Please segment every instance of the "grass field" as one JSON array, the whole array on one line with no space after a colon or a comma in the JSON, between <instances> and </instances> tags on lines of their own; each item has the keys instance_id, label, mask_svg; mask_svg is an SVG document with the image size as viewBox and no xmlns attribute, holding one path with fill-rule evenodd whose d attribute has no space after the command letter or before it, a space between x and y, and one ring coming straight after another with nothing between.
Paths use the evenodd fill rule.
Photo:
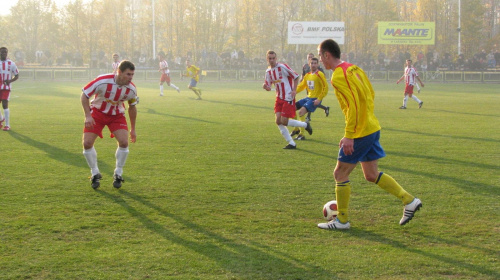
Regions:
<instances>
[{"instance_id":1,"label":"grass field","mask_svg":"<svg viewBox=\"0 0 500 280\"><path fill-rule=\"evenodd\" d=\"M82 154L81 137L83 114L79 99L82 82L39 82L17 81L10 102L12 131L0 133L0 279L500 279L500 203L500 91L498 85L476 84L427 84L419 96L424 102L422 110L411 100L407 110L397 110L402 101L403 85L376 84L376 113L383 127L381 141L388 156L380 161L380 170L392 175L406 190L423 200L423 207L407 226L398 226L403 211L400 201L364 179L358 166L352 175L351 230L339 232L320 230L315 225L322 221L322 204L334 198L333 168L344 125L337 101L332 91L323 103L332 107L329 118L319 111L312 116L313 135L298 144L298 150L282 150L286 144L275 124L273 115L274 93L262 90L261 83L201 83L204 100L198 101L182 82L173 81L184 89L180 94L168 88L165 97L159 97L156 83L138 82L140 101L138 106L137 143L131 145L121 190L112 187L116 142L107 135L95 143L103 179L97 192L91 189L88 179L89 170Z\"/></svg>"}]
</instances>

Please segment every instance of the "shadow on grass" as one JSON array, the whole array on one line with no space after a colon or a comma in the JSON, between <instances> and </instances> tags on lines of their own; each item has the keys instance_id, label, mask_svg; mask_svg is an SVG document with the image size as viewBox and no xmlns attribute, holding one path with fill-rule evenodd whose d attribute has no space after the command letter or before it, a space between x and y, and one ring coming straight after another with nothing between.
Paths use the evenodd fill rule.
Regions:
<instances>
[{"instance_id":1,"label":"shadow on grass","mask_svg":"<svg viewBox=\"0 0 500 280\"><path fill-rule=\"evenodd\" d=\"M398 132L403 133L414 134L431 137L439 137L455 139L466 140L470 140L475 142L476 143L480 141L489 142L496 142L500 143L500 140L493 139L487 138L467 137L467 136L446 135L432 133L422 132L413 131L396 129L392 128L387 128L385 127L381 129L384 130Z\"/></svg>"},{"instance_id":2,"label":"shadow on grass","mask_svg":"<svg viewBox=\"0 0 500 280\"><path fill-rule=\"evenodd\" d=\"M209 121L201 119L199 119L191 117L187 117L175 115L163 113L157 112L156 110L149 108L148 107L146 113L149 114L153 114L157 115L183 119L195 121L201 122L208 123L216 124L216 122Z\"/></svg>"},{"instance_id":3,"label":"shadow on grass","mask_svg":"<svg viewBox=\"0 0 500 280\"><path fill-rule=\"evenodd\" d=\"M8 134L18 141L38 149L47 153L48 157L66 164L78 167L87 167L83 154L79 154L73 153L63 149L41 142L22 134L16 132L11 130Z\"/></svg>"},{"instance_id":4,"label":"shadow on grass","mask_svg":"<svg viewBox=\"0 0 500 280\"><path fill-rule=\"evenodd\" d=\"M426 111L435 112L454 114L467 115L479 116L494 117L500 117L500 115L490 114L486 114L474 113L458 111L443 110L431 109L426 108Z\"/></svg>"},{"instance_id":5,"label":"shadow on grass","mask_svg":"<svg viewBox=\"0 0 500 280\"><path fill-rule=\"evenodd\" d=\"M364 239L376 243L385 244L404 251L420 255L435 261L447 264L454 267L458 267L487 276L493 276L493 279L500 279L500 274L499 272L486 267L469 263L464 260L457 259L458 257L454 258L454 255L445 256L436 254L402 243L398 241L392 240L386 237L376 233L360 229L352 229L344 232L357 238ZM450 245L451 243L446 240L440 240L445 244ZM425 238L435 239L436 237L425 236Z\"/></svg>"},{"instance_id":6,"label":"shadow on grass","mask_svg":"<svg viewBox=\"0 0 500 280\"><path fill-rule=\"evenodd\" d=\"M180 245L186 248L217 262L220 266L225 268L233 274L240 275L244 278L248 276L248 272L251 271L259 275L272 275L278 273L286 272L286 276L297 276L297 279L315 279L319 275L330 275L332 279L338 278L331 271L327 271L318 266L314 266L292 257L283 255L283 252L274 252L270 253L271 248L265 246L252 241L253 247L219 235L204 227L186 220L176 215L166 211L160 207L150 202L146 199L135 194L130 193L124 190L120 190L120 194L132 199L157 212L163 216L173 219L188 231L193 231L204 236L198 241L190 240L179 235L171 231L164 226L156 222L133 207L128 204L121 196L98 190L96 191L121 206L148 229L153 232L172 242Z\"/></svg>"},{"instance_id":7,"label":"shadow on grass","mask_svg":"<svg viewBox=\"0 0 500 280\"><path fill-rule=\"evenodd\" d=\"M203 99L202 101L212 103L223 104L227 105L238 106L256 109L262 109L268 111L273 109L274 104L270 104L270 106L257 106L250 104L245 104L228 102L211 100L207 100Z\"/></svg>"}]
</instances>

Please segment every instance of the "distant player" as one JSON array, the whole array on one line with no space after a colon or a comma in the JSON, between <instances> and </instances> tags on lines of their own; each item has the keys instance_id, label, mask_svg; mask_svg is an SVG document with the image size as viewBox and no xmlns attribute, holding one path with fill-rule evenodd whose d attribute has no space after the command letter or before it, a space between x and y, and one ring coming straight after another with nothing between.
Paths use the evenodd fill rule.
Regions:
<instances>
[{"instance_id":1,"label":"distant player","mask_svg":"<svg viewBox=\"0 0 500 280\"><path fill-rule=\"evenodd\" d=\"M303 122L293 119L296 115L295 99L299 76L296 72L291 69L288 65L277 62L277 56L275 52L271 50L269 50L266 55L269 67L266 71L263 89L271 91L273 84L276 90L276 99L274 107L275 117L275 121L282 135L289 144L283 148L286 149L296 149L296 145L289 133L287 126L298 127L302 127L306 129L311 136L313 131L312 128L308 122Z\"/></svg>"},{"instance_id":2,"label":"distant player","mask_svg":"<svg viewBox=\"0 0 500 280\"><path fill-rule=\"evenodd\" d=\"M299 117L301 121L306 122L305 117L306 113L311 113L315 111L321 104L323 98L327 95L328 91L328 85L325 77L323 73L319 69L319 60L314 57L310 59L310 71L305 75L300 83L297 88L297 92L300 92L307 88L307 97L300 100L296 102L296 109L299 110ZM291 134L292 137L297 134L299 135L294 140L305 140L304 132L304 128L300 127L295 129Z\"/></svg>"},{"instance_id":3,"label":"distant player","mask_svg":"<svg viewBox=\"0 0 500 280\"><path fill-rule=\"evenodd\" d=\"M91 170L91 184L92 188L97 189L100 185L100 180L102 177L98 168L97 155L94 144L97 137L103 138L102 131L106 125L118 142L118 147L115 154L116 160L116 167L114 171L113 184L114 188L120 188L124 181L122 177L123 169L129 152L128 143L129 135L127 121L125 115L125 107L124 103L128 102L128 113L130 121L130 142L136 143L136 130L135 132L137 111L136 106L138 102L137 90L132 81L135 69L134 63L125 60L119 63L117 74L105 74L98 77L83 88L81 98L81 102L85 116L85 125L83 133L83 154ZM89 103L89 99L94 96L93 100Z\"/></svg>"},{"instance_id":4,"label":"distant player","mask_svg":"<svg viewBox=\"0 0 500 280\"><path fill-rule=\"evenodd\" d=\"M180 90L177 86L172 83L171 82L170 75L170 71L168 66L168 62L167 62L164 54L161 52L158 56L160 62L159 63L159 70L157 71L161 72L160 83L160 96L164 96L163 87L163 83L167 82L167 85L173 88L179 92L180 92Z\"/></svg>"},{"instance_id":5,"label":"distant player","mask_svg":"<svg viewBox=\"0 0 500 280\"><path fill-rule=\"evenodd\" d=\"M416 86L416 80L418 80L419 81L421 86L424 87L423 83L420 79L416 70L412 65L412 60L407 58L406 62L407 66L405 67L404 74L396 83L399 84L399 82L405 79L405 87L403 105L398 109L406 109L407 99L408 101L408 96L417 102L420 109L424 103L420 100L419 100L417 96L413 95L413 89L415 84Z\"/></svg>"},{"instance_id":6,"label":"distant player","mask_svg":"<svg viewBox=\"0 0 500 280\"><path fill-rule=\"evenodd\" d=\"M314 55L313 53L309 53L307 56L307 63L304 64L302 68L302 76L301 81L302 81L307 73L311 72L310 62L313 57L314 59ZM325 106L321 104L318 106L317 107L324 110L327 118L329 115L329 111L330 107ZM324 71L318 63L318 70L322 72L324 75ZM311 118L311 112L309 112L307 118L310 122Z\"/></svg>"},{"instance_id":7,"label":"distant player","mask_svg":"<svg viewBox=\"0 0 500 280\"><path fill-rule=\"evenodd\" d=\"M11 91L11 84L19 78L19 74L18 69L15 63L11 60L7 58L8 54L8 49L5 47L1 47L0 50L0 99L2 104L4 115L0 112L0 129L2 126L4 131L10 131L10 111L8 107L9 100ZM2 125L5 120L5 126Z\"/></svg>"},{"instance_id":8,"label":"distant player","mask_svg":"<svg viewBox=\"0 0 500 280\"><path fill-rule=\"evenodd\" d=\"M191 77L190 85L189 83L188 87L190 89L198 96L197 100L201 100L201 94L202 96L201 89L197 88L197 84L199 80L199 76L200 68L199 68L194 65L192 65L190 59L186 60L187 71L185 75L183 75L187 77Z\"/></svg>"},{"instance_id":9,"label":"distant player","mask_svg":"<svg viewBox=\"0 0 500 280\"><path fill-rule=\"evenodd\" d=\"M333 40L329 39L322 42L318 47L318 54L326 69L334 71L330 80L341 109L345 117L345 124L344 135L339 144L339 150L336 167L333 173L335 181L335 193L338 206L338 213L337 218L327 223L319 223L318 228L330 230L345 230L350 228L348 209L351 192L351 187L349 176L360 162L364 177L368 181L373 183L396 197L403 202L404 206L403 216L398 224L403 225L408 223L422 206L420 199L416 198L401 187L398 182L386 173L378 171L378 159L385 157L385 153L379 141L381 128L379 122L374 113L374 103L375 93L370 81L363 70L357 66L341 60L341 51L338 43Z\"/></svg>"},{"instance_id":10,"label":"distant player","mask_svg":"<svg viewBox=\"0 0 500 280\"><path fill-rule=\"evenodd\" d=\"M118 54L116 53L115 53L112 55L113 59L112 67L113 71L113 74L116 74L118 70L118 67L120 63L120 58Z\"/></svg>"}]
</instances>

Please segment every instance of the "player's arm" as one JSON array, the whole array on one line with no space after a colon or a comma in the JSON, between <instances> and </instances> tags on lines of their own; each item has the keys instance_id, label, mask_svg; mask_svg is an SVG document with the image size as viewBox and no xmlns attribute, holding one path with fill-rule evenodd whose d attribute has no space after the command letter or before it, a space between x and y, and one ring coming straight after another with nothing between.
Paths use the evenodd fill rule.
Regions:
<instances>
[{"instance_id":1,"label":"player's arm","mask_svg":"<svg viewBox=\"0 0 500 280\"><path fill-rule=\"evenodd\" d=\"M91 115L90 103L89 98L86 94L82 92L81 97L81 102L83 109L85 117L85 127L90 128L88 129L93 129L95 122L92 116Z\"/></svg>"},{"instance_id":2,"label":"player's arm","mask_svg":"<svg viewBox=\"0 0 500 280\"><path fill-rule=\"evenodd\" d=\"M129 105L128 111L130 122L131 127L130 132L130 139L132 143L135 143L136 141L136 137L137 137L135 129L136 125L137 110L135 105Z\"/></svg>"},{"instance_id":3,"label":"player's arm","mask_svg":"<svg viewBox=\"0 0 500 280\"><path fill-rule=\"evenodd\" d=\"M271 82L269 72L266 72L265 79L265 80L262 87L264 87L262 88L268 91L271 91Z\"/></svg>"},{"instance_id":4,"label":"player's arm","mask_svg":"<svg viewBox=\"0 0 500 280\"><path fill-rule=\"evenodd\" d=\"M416 76L416 78L419 82L422 87L424 87L424 84L419 77L420 76Z\"/></svg>"},{"instance_id":5,"label":"player's arm","mask_svg":"<svg viewBox=\"0 0 500 280\"><path fill-rule=\"evenodd\" d=\"M400 80L403 80L405 76L403 75L396 83L396 84L400 84L398 83L402 81Z\"/></svg>"},{"instance_id":6,"label":"player's arm","mask_svg":"<svg viewBox=\"0 0 500 280\"><path fill-rule=\"evenodd\" d=\"M6 85L8 85L14 82L19 78L19 74L16 74L13 79L9 80L7 80L3 83Z\"/></svg>"},{"instance_id":7,"label":"player's arm","mask_svg":"<svg viewBox=\"0 0 500 280\"><path fill-rule=\"evenodd\" d=\"M296 91L297 93L303 91L305 88L306 90L307 84L307 80L305 79L305 75L304 77L300 82L297 87Z\"/></svg>"},{"instance_id":8,"label":"player's arm","mask_svg":"<svg viewBox=\"0 0 500 280\"><path fill-rule=\"evenodd\" d=\"M297 76L294 80L293 83L293 87L291 92L290 93L293 98L295 98L297 91L297 89L300 77L298 74Z\"/></svg>"},{"instance_id":9,"label":"player's arm","mask_svg":"<svg viewBox=\"0 0 500 280\"><path fill-rule=\"evenodd\" d=\"M319 74L319 84L320 84L318 97L317 98L314 102L314 105L317 107L327 94L328 92L328 85L326 81L326 79L323 73L322 72L318 72Z\"/></svg>"}]
</instances>

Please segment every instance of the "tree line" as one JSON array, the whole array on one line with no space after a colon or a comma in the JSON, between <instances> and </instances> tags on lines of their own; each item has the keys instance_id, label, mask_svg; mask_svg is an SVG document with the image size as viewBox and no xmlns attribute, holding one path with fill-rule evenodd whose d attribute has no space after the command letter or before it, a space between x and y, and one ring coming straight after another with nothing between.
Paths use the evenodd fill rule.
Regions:
<instances>
[{"instance_id":1,"label":"tree line","mask_svg":"<svg viewBox=\"0 0 500 280\"><path fill-rule=\"evenodd\" d=\"M25 53L27 62L35 61L37 51L47 51L55 56L64 53L79 53L84 61L89 61L94 53L102 52L110 55L115 52L127 53L131 57L141 53L151 57L160 51L183 57L189 52L197 59L204 52L224 53L235 50L244 52L247 57L263 57L268 49L273 49L280 54L292 52L304 53L316 51L316 45L288 45L287 40L288 21L345 21L345 42L343 51L361 54L370 53L374 55L381 53L409 52L415 54L421 51L428 52L436 49L443 53L458 54L458 0L360 0L354 1L344 0L75 0L59 8L53 0L19 0L8 15L0 17L0 30L2 34L2 45L7 46L10 51L19 50ZM497 47L500 41L499 12L499 0L461 0L461 53L469 57L483 49L490 50ZM436 22L436 41L434 46L377 45L377 25L378 21L393 21Z\"/></svg>"}]
</instances>

